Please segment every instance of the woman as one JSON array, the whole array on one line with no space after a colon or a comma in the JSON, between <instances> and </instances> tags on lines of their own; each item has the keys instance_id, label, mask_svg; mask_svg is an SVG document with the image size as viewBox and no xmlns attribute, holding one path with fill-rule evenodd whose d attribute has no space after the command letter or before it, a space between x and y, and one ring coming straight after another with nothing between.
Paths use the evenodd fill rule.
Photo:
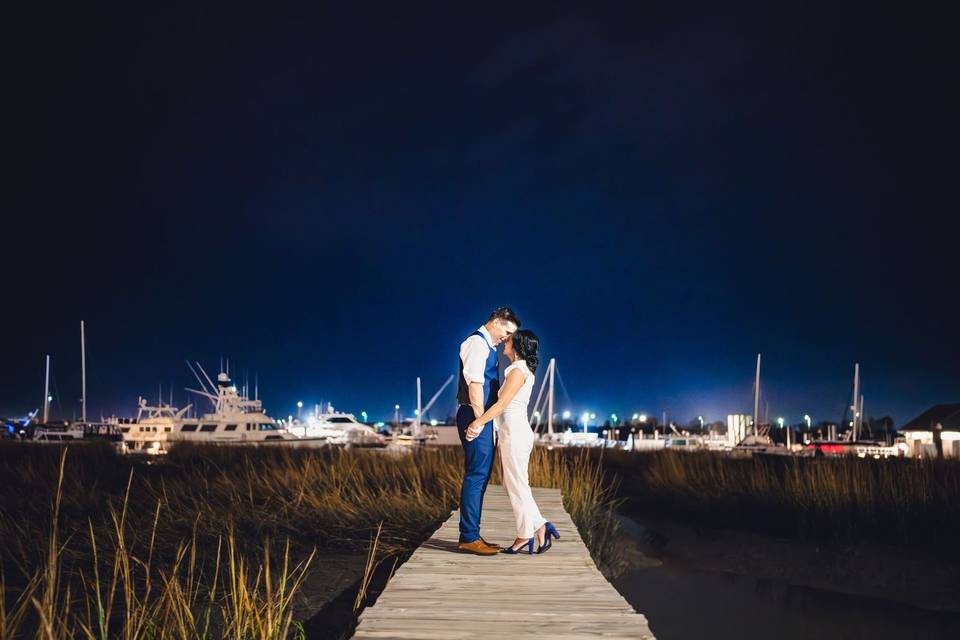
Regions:
<instances>
[{"instance_id":1,"label":"woman","mask_svg":"<svg viewBox=\"0 0 960 640\"><path fill-rule=\"evenodd\" d=\"M518 330L505 342L504 355L513 362L504 371L505 381L499 392L497 402L469 425L466 434L468 441L477 437L488 422L501 416L498 433L504 485L509 496L516 521L517 533L513 544L503 549L503 553L514 554L525 551L533 555L536 542L536 553L544 553L552 547L551 539L560 537L555 527L542 516L534 499L529 485L528 466L535 438L527 417L528 405L534 382L534 375L538 362L538 337L530 330Z\"/></svg>"}]
</instances>

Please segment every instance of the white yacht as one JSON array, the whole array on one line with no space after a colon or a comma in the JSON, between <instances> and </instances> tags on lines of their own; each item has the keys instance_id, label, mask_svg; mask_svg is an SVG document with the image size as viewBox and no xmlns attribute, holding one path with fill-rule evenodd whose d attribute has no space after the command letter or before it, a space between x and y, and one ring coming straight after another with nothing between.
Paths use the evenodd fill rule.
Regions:
<instances>
[{"instance_id":1,"label":"white yacht","mask_svg":"<svg viewBox=\"0 0 960 640\"><path fill-rule=\"evenodd\" d=\"M305 421L295 421L288 427L291 433L304 439L318 439L332 445L355 447L383 447L387 445L387 439L372 427L358 421L353 414L339 412L335 411L332 405L328 405L326 413L308 416Z\"/></svg>"},{"instance_id":2,"label":"white yacht","mask_svg":"<svg viewBox=\"0 0 960 640\"><path fill-rule=\"evenodd\" d=\"M284 428L264 413L260 399L251 400L240 394L226 373L221 372L218 376L214 394L207 390L193 392L208 398L214 405L214 411L201 417L187 417L191 404L181 409L161 403L157 406L148 406L145 399L140 398L137 417L132 420L120 422L119 427L123 438L125 451L149 454L165 454L171 445L178 442L229 444L286 444L301 445L308 444Z\"/></svg>"}]
</instances>

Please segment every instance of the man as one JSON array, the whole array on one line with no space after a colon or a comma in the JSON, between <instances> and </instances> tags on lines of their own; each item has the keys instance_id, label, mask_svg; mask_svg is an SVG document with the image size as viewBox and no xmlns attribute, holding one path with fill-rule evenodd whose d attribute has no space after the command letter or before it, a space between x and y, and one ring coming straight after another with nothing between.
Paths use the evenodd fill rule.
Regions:
<instances>
[{"instance_id":1,"label":"man","mask_svg":"<svg viewBox=\"0 0 960 640\"><path fill-rule=\"evenodd\" d=\"M486 323L462 342L460 348L457 425L465 459L464 476L460 499L459 551L482 555L496 555L499 551L499 545L487 543L480 535L480 521L483 498L489 479L495 455L495 446L492 422L485 425L479 436L468 442L465 431L471 422L497 401L500 386L497 347L512 336L521 323L511 308L501 307L493 311Z\"/></svg>"}]
</instances>

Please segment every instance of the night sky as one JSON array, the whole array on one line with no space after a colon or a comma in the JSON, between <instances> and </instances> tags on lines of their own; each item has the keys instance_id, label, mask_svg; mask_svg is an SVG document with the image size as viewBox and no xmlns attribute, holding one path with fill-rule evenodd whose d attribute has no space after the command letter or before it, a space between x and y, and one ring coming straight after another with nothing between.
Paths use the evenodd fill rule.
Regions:
<instances>
[{"instance_id":1,"label":"night sky","mask_svg":"<svg viewBox=\"0 0 960 640\"><path fill-rule=\"evenodd\" d=\"M515 3L464 10L458 3L218 4L188 2L142 10L138 3L49 6L10 19L4 44L5 146L0 415L19 415L41 404L44 353L52 354L56 417L80 413L79 320L87 321L90 412L130 414L138 397L173 387L178 405L194 383L183 359L200 360L212 374L225 355L240 379L257 371L268 413L280 417L325 398L345 410L387 420L396 402L412 413L418 374L428 397L456 367L458 343L498 305L510 305L540 337L544 361L555 356L570 399L560 391L557 410L668 414L679 421L751 411L754 358L762 351L769 415L838 421L849 398L854 361L862 363L866 414L904 422L936 402L960 401L960 296L958 292L956 55L952 22L926 8L846 3ZM453 409L452 392L438 413Z\"/></svg>"}]
</instances>

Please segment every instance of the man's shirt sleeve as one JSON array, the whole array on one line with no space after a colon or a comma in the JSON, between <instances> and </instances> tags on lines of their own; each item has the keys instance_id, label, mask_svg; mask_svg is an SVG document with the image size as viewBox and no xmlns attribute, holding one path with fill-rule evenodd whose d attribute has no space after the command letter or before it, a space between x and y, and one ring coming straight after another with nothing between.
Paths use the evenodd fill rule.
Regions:
<instances>
[{"instance_id":1,"label":"man's shirt sleeve","mask_svg":"<svg viewBox=\"0 0 960 640\"><path fill-rule=\"evenodd\" d=\"M489 352L489 348L486 344L485 340L479 335L472 335L461 344L460 355L463 367L463 375L467 384L484 382L484 371L486 366L486 362Z\"/></svg>"}]
</instances>

